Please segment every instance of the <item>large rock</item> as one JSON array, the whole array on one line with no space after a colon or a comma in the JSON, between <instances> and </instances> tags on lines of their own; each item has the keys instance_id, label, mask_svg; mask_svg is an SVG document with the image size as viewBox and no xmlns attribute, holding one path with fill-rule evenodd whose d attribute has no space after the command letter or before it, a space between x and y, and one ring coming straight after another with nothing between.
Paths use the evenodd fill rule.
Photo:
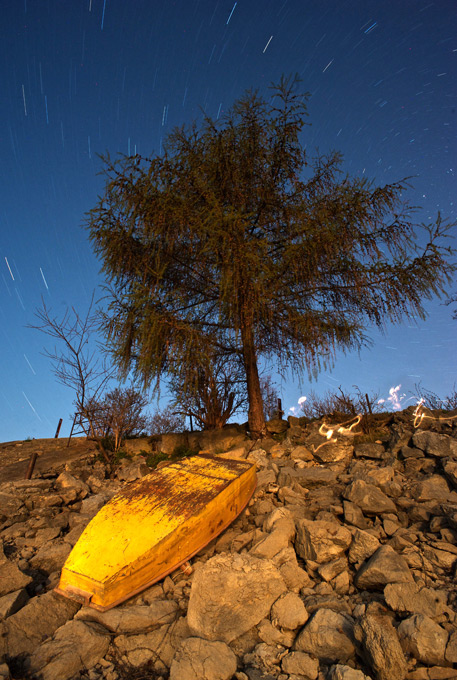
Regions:
<instances>
[{"instance_id":1,"label":"large rock","mask_svg":"<svg viewBox=\"0 0 457 680\"><path fill-rule=\"evenodd\" d=\"M373 614L366 614L358 624L355 629L356 636L362 644L369 664L373 668L377 680L403 680L406 676L408 670L405 657L396 632L389 617Z\"/></svg>"},{"instance_id":2,"label":"large rock","mask_svg":"<svg viewBox=\"0 0 457 680\"><path fill-rule=\"evenodd\" d=\"M299 678L304 677L310 680L315 680L318 676L319 665L318 661L307 654L299 651L288 653L282 660L281 667L283 671L292 677L296 674Z\"/></svg>"},{"instance_id":3,"label":"large rock","mask_svg":"<svg viewBox=\"0 0 457 680\"><path fill-rule=\"evenodd\" d=\"M398 634L403 648L410 654L423 663L429 665L447 665L445 658L445 653L449 635L448 632L430 618L422 614L416 614L400 622L398 629Z\"/></svg>"},{"instance_id":4,"label":"large rock","mask_svg":"<svg viewBox=\"0 0 457 680\"><path fill-rule=\"evenodd\" d=\"M148 605L130 605L114 608L105 612L100 612L88 607L84 607L76 614L75 619L80 620L96 622L102 625L112 632L120 634L123 633L142 633L162 625L171 623L177 618L178 610L178 604L173 600L162 600L158 599L153 601Z\"/></svg>"},{"instance_id":5,"label":"large rock","mask_svg":"<svg viewBox=\"0 0 457 680\"><path fill-rule=\"evenodd\" d=\"M297 531L295 543L296 551L303 559L321 563L327 562L341 556L350 545L352 540L352 534L348 529L336 522L332 522L324 520L317 520L313 521L304 519L297 522Z\"/></svg>"},{"instance_id":6,"label":"large rock","mask_svg":"<svg viewBox=\"0 0 457 680\"><path fill-rule=\"evenodd\" d=\"M398 555L392 547L388 545L382 545L360 568L356 574L354 580L356 587L360 589L375 590L383 590L386 585L390 583L403 583L414 582L412 574L404 557Z\"/></svg>"},{"instance_id":7,"label":"large rock","mask_svg":"<svg viewBox=\"0 0 457 680\"><path fill-rule=\"evenodd\" d=\"M66 542L57 543L53 542L49 542L44 544L30 560L30 563L33 568L41 570L49 574L52 572L60 570L64 564L72 548L70 544Z\"/></svg>"},{"instance_id":8,"label":"large rock","mask_svg":"<svg viewBox=\"0 0 457 680\"><path fill-rule=\"evenodd\" d=\"M336 664L331 666L329 672L327 676L327 680L372 680L361 671L345 665L343 664Z\"/></svg>"},{"instance_id":9,"label":"large rock","mask_svg":"<svg viewBox=\"0 0 457 680\"><path fill-rule=\"evenodd\" d=\"M0 562L0 596L3 596L26 587L34 580L29 576L25 574L19 569L15 563L5 559L3 562Z\"/></svg>"},{"instance_id":10,"label":"large rock","mask_svg":"<svg viewBox=\"0 0 457 680\"><path fill-rule=\"evenodd\" d=\"M30 661L30 670L34 676L42 680L69 680L82 670L89 670L103 658L107 652L110 642L110 638L105 629L95 624L90 624L79 621L70 621L58 629L53 638L46 641L38 647L32 655Z\"/></svg>"},{"instance_id":11,"label":"large rock","mask_svg":"<svg viewBox=\"0 0 457 680\"><path fill-rule=\"evenodd\" d=\"M24 653L31 654L45 638L53 635L55 631L66 623L79 609L80 605L71 600L60 596L51 591L37 597L32 598L24 607L0 624L0 658L5 655L14 657Z\"/></svg>"},{"instance_id":12,"label":"large rock","mask_svg":"<svg viewBox=\"0 0 457 680\"><path fill-rule=\"evenodd\" d=\"M312 617L298 635L294 646L295 650L307 653L325 663L331 663L337 661L345 662L354 656L355 652L353 630L353 621L349 616L321 607Z\"/></svg>"},{"instance_id":13,"label":"large rock","mask_svg":"<svg viewBox=\"0 0 457 680\"><path fill-rule=\"evenodd\" d=\"M187 616L190 629L195 636L211 640L221 640L228 643L247 632L269 614L272 604L287 589L278 570L271 562L248 555L233 555L219 555L212 558L196 571L192 584Z\"/></svg>"},{"instance_id":14,"label":"large rock","mask_svg":"<svg viewBox=\"0 0 457 680\"><path fill-rule=\"evenodd\" d=\"M380 546L379 540L374 536L366 531L357 528L354 532L348 555L349 561L356 564L360 564L373 555Z\"/></svg>"},{"instance_id":15,"label":"large rock","mask_svg":"<svg viewBox=\"0 0 457 680\"><path fill-rule=\"evenodd\" d=\"M441 458L450 456L457 457L457 441L449 436L430 431L419 430L418 430L413 434L412 441L414 446L422 450L428 455Z\"/></svg>"},{"instance_id":16,"label":"large rock","mask_svg":"<svg viewBox=\"0 0 457 680\"><path fill-rule=\"evenodd\" d=\"M376 486L368 483L360 479L352 482L346 489L344 493L345 498L359 506L363 512L369 515L376 515L387 512L391 513L396 511L395 503Z\"/></svg>"},{"instance_id":17,"label":"large rock","mask_svg":"<svg viewBox=\"0 0 457 680\"><path fill-rule=\"evenodd\" d=\"M220 641L210 641L195 637L190 637L182 642L173 659L170 670L169 680L231 680L237 668L237 660L235 655L228 645Z\"/></svg>"},{"instance_id":18,"label":"large rock","mask_svg":"<svg viewBox=\"0 0 457 680\"><path fill-rule=\"evenodd\" d=\"M271 609L271 619L274 625L278 627L293 630L303 626L309 617L307 610L301 598L296 594L292 592L288 592L276 600Z\"/></svg>"},{"instance_id":19,"label":"large rock","mask_svg":"<svg viewBox=\"0 0 457 680\"><path fill-rule=\"evenodd\" d=\"M432 475L427 478L417 483L412 491L413 498L417 501L421 502L424 501L433 501L446 502L448 499L450 490L446 479L440 475Z\"/></svg>"},{"instance_id":20,"label":"large rock","mask_svg":"<svg viewBox=\"0 0 457 680\"><path fill-rule=\"evenodd\" d=\"M386 586L384 590L384 598L389 607L393 610L401 614L413 614L418 613L426 615L432 618L440 616L446 612L451 612L450 608L446 605L447 599L447 592L425 587L421 589L414 583L393 583Z\"/></svg>"}]
</instances>

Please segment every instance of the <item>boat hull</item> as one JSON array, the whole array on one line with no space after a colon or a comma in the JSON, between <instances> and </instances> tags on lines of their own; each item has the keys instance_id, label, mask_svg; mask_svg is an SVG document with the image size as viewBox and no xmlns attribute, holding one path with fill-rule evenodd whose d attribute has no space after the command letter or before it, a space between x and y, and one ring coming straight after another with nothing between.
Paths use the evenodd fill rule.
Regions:
<instances>
[{"instance_id":1,"label":"boat hull","mask_svg":"<svg viewBox=\"0 0 457 680\"><path fill-rule=\"evenodd\" d=\"M223 531L240 514L253 494L256 484L255 466L247 462L201 454L196 456L166 465L141 479L127 485L103 507L87 526L69 556L62 570L57 592L102 611L112 608L163 578L189 559Z\"/></svg>"}]
</instances>

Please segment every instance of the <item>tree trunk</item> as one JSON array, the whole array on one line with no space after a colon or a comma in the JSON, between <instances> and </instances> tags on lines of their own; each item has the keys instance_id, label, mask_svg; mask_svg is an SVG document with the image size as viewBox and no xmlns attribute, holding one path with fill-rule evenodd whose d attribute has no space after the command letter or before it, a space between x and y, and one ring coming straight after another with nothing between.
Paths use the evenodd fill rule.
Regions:
<instances>
[{"instance_id":1,"label":"tree trunk","mask_svg":"<svg viewBox=\"0 0 457 680\"><path fill-rule=\"evenodd\" d=\"M259 437L264 432L265 426L265 422L263 410L263 404L258 371L257 360L252 329L249 324L242 324L241 333L243 348L243 357L246 377L249 407L248 414L249 429L252 435Z\"/></svg>"}]
</instances>

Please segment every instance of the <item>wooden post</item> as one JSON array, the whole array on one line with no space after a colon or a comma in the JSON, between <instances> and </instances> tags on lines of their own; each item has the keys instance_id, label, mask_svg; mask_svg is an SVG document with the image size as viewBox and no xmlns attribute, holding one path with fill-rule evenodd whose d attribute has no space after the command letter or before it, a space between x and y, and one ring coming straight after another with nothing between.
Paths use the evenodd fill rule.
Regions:
<instances>
[{"instance_id":1,"label":"wooden post","mask_svg":"<svg viewBox=\"0 0 457 680\"><path fill-rule=\"evenodd\" d=\"M33 472L34 468L38 455L35 451L31 456L25 476L25 480L30 480Z\"/></svg>"},{"instance_id":2,"label":"wooden post","mask_svg":"<svg viewBox=\"0 0 457 680\"><path fill-rule=\"evenodd\" d=\"M372 415L372 412L370 403L369 398L367 393L365 394L366 400L366 401L368 409L370 416Z\"/></svg>"},{"instance_id":3,"label":"wooden post","mask_svg":"<svg viewBox=\"0 0 457 680\"><path fill-rule=\"evenodd\" d=\"M282 409L282 403L281 398L278 398L277 411L277 415L279 419L282 419L284 413Z\"/></svg>"},{"instance_id":4,"label":"wooden post","mask_svg":"<svg viewBox=\"0 0 457 680\"><path fill-rule=\"evenodd\" d=\"M55 438L58 438L59 436L60 431L63 420L64 419L60 418L55 435Z\"/></svg>"}]
</instances>

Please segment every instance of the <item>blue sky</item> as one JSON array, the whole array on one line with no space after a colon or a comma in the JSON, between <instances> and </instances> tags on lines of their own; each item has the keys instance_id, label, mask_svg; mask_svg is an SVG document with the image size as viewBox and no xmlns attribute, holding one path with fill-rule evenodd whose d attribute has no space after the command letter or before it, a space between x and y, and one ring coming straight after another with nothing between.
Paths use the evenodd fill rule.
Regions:
<instances>
[{"instance_id":1,"label":"blue sky","mask_svg":"<svg viewBox=\"0 0 457 680\"><path fill-rule=\"evenodd\" d=\"M84 315L93 292L103 282L82 222L103 191L99 153L159 153L164 139L173 127L200 117L202 109L215 119L249 87L264 91L284 73L300 73L304 89L311 93L304 143L312 151L341 150L347 172L372 178L380 184L412 176L409 201L422 207L418 220L429 224L440 210L443 216L455 221L457 13L449 0L321 0L153 0L3 0L0 33L1 120L0 131L0 357L0 441L53 436L60 416L64 419L62 434L68 434L71 423L73 393L55 381L49 362L41 353L47 338L27 328L42 297L57 316L73 305ZM286 412L312 389L318 392L356 385L363 391L379 391L386 399L392 386L402 385L398 393L410 398L416 382L444 397L457 381L456 342L457 321L452 319L452 308L436 300L427 304L428 320L370 332L374 346L355 355L339 356L333 371L322 374L311 384L289 376L279 385Z\"/></svg>"}]
</instances>

